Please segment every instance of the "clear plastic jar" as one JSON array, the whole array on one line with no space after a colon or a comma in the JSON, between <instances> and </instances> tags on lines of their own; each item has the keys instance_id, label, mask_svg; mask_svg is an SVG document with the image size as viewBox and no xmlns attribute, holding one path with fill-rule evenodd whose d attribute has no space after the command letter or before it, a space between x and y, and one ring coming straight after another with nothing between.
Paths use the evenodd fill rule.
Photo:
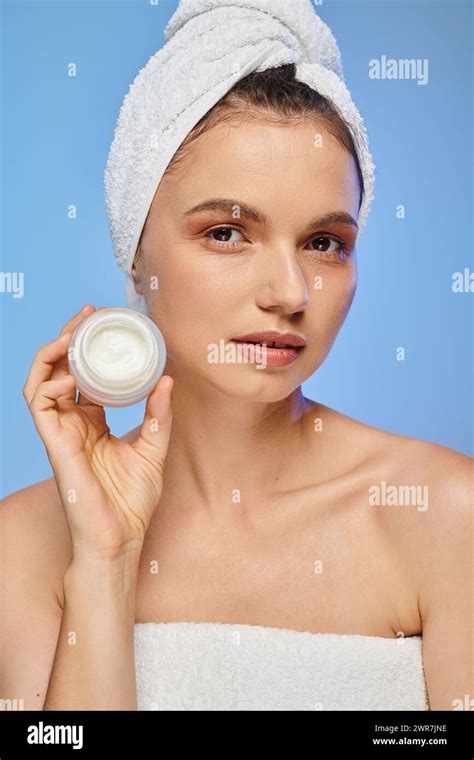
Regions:
<instances>
[{"instance_id":1,"label":"clear plastic jar","mask_svg":"<svg viewBox=\"0 0 474 760\"><path fill-rule=\"evenodd\" d=\"M164 339L160 331L153 321L143 314L128 308L105 308L96 311L87 317L77 326L72 335L68 350L68 358L69 368L81 393L90 400L103 406L118 407L134 404L147 397L163 373L166 361L166 347Z\"/></svg>"}]
</instances>

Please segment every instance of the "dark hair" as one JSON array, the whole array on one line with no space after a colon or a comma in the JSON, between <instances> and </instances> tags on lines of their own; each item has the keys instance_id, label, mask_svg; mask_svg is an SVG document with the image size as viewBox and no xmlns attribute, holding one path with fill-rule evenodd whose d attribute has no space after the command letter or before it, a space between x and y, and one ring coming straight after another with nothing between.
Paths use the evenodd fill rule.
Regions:
<instances>
[{"instance_id":1,"label":"dark hair","mask_svg":"<svg viewBox=\"0 0 474 760\"><path fill-rule=\"evenodd\" d=\"M234 120L239 117L260 116L264 113L266 118L279 122L293 121L297 119L315 118L343 145L354 158L359 178L360 190L360 205L364 191L364 182L350 126L345 121L336 106L329 100L303 82L295 79L295 64L287 64L259 72L253 72L237 82L199 121L189 133L172 158L166 171L171 170L181 159L190 143L205 131L218 123Z\"/></svg>"}]
</instances>

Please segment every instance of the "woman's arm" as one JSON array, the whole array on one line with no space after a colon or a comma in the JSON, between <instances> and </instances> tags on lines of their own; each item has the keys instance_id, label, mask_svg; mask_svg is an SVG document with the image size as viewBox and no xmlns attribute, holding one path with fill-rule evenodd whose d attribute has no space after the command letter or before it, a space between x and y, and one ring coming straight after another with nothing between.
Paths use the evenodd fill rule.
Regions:
<instances>
[{"instance_id":1,"label":"woman's arm","mask_svg":"<svg viewBox=\"0 0 474 760\"><path fill-rule=\"evenodd\" d=\"M474 641L474 602L473 481L471 460L459 454L447 453L443 465L440 469L438 482L433 484L433 497L426 513L425 536L418 561L422 571L422 582L420 594L420 608L423 624L423 654L425 673L431 710L474 710L474 682L473 663Z\"/></svg>"},{"instance_id":2,"label":"woman's arm","mask_svg":"<svg viewBox=\"0 0 474 760\"><path fill-rule=\"evenodd\" d=\"M62 578L71 561L70 532L54 479L50 479L18 491L5 498L0 506L0 699L7 710L42 710L44 702L61 622L63 599Z\"/></svg>"},{"instance_id":3,"label":"woman's arm","mask_svg":"<svg viewBox=\"0 0 474 760\"><path fill-rule=\"evenodd\" d=\"M64 575L64 608L52 672L44 705L44 710L133 710L137 709L134 650L135 596L139 557L138 553L108 561L104 560L72 563Z\"/></svg>"},{"instance_id":4,"label":"woman's arm","mask_svg":"<svg viewBox=\"0 0 474 760\"><path fill-rule=\"evenodd\" d=\"M171 393L173 382L171 378L161 378L147 400L144 420L137 438L130 444L111 435L105 417L104 408L77 394L74 381L68 370L67 353L71 332L92 307L86 307L67 324L58 338L40 349L35 356L23 393L46 448L71 537L71 557L63 576L61 594L64 598L60 629L44 705L44 709L133 709L136 705L134 649L135 594L140 556L146 532L161 496L164 468L172 422ZM18 538L9 534L9 542Z\"/></svg>"}]
</instances>

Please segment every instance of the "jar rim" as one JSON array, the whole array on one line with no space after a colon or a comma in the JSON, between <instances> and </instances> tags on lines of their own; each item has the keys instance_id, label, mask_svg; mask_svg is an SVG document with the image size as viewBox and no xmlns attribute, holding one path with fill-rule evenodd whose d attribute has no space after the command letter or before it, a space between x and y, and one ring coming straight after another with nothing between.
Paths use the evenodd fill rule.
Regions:
<instances>
[{"instance_id":1,"label":"jar rim","mask_svg":"<svg viewBox=\"0 0 474 760\"><path fill-rule=\"evenodd\" d=\"M166 345L160 330L150 318L129 308L119 307L110 307L95 311L87 317L77 326L72 335L68 355L70 370L81 393L95 403L106 406L124 406L137 403L147 397L163 372L166 362ZM139 369L122 376L118 379L102 375L91 363L87 356L87 344L107 322L114 326L121 325L135 330L145 341L146 356Z\"/></svg>"}]
</instances>

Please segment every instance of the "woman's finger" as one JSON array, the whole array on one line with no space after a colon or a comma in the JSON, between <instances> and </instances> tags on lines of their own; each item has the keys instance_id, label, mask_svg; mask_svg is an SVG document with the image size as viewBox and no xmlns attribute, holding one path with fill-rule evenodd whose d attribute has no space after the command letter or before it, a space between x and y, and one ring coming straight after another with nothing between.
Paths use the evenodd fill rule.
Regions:
<instances>
[{"instance_id":1,"label":"woman's finger","mask_svg":"<svg viewBox=\"0 0 474 760\"><path fill-rule=\"evenodd\" d=\"M138 438L130 445L135 449L148 461L156 466L162 467L167 453L172 424L172 416L171 395L174 383L173 378L164 374L157 384L147 400L144 419Z\"/></svg>"},{"instance_id":2,"label":"woman's finger","mask_svg":"<svg viewBox=\"0 0 474 760\"><path fill-rule=\"evenodd\" d=\"M95 307L90 304L86 304L81 310L70 319L62 329L59 336L61 336L66 333L72 333L74 330L83 319L91 314L95 311ZM69 373L68 360L67 354L59 360L53 369L51 379L59 378Z\"/></svg>"},{"instance_id":3,"label":"woman's finger","mask_svg":"<svg viewBox=\"0 0 474 760\"><path fill-rule=\"evenodd\" d=\"M83 407L96 407L102 409L104 408L100 405L92 401L85 396L80 392L78 394L77 401L77 405Z\"/></svg>"},{"instance_id":4,"label":"woman's finger","mask_svg":"<svg viewBox=\"0 0 474 760\"><path fill-rule=\"evenodd\" d=\"M51 437L58 433L60 428L59 414L57 408L58 401L70 392L71 387L74 388L74 379L70 374L61 378L54 380L48 380L40 383L37 388L30 403L30 409L37 429L40 435L46 444L51 443Z\"/></svg>"},{"instance_id":5,"label":"woman's finger","mask_svg":"<svg viewBox=\"0 0 474 760\"><path fill-rule=\"evenodd\" d=\"M66 332L72 333L76 326L87 316L88 316L95 311L95 307L90 304L86 304L83 308L72 317L63 327L60 333L60 336Z\"/></svg>"},{"instance_id":6,"label":"woman's finger","mask_svg":"<svg viewBox=\"0 0 474 760\"><path fill-rule=\"evenodd\" d=\"M41 347L37 352L32 363L23 391L26 402L30 405L39 384L50 379L52 374L54 365L63 357L67 355L67 349L71 335L70 333L66 332L59 337L47 344Z\"/></svg>"}]
</instances>

